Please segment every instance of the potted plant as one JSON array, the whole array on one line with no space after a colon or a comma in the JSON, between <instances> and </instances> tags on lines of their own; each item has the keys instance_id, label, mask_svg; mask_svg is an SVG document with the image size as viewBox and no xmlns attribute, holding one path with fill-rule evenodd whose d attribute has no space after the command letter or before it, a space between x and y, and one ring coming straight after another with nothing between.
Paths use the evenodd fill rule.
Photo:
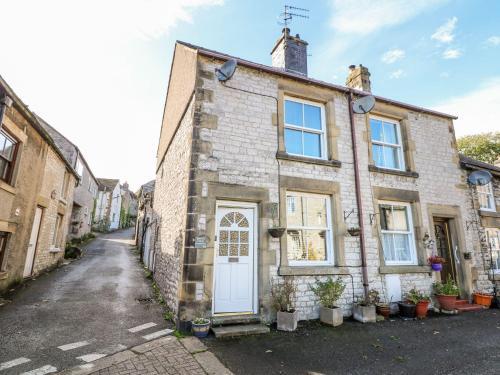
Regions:
<instances>
[{"instance_id":1,"label":"potted plant","mask_svg":"<svg viewBox=\"0 0 500 375\"><path fill-rule=\"evenodd\" d=\"M430 298L427 294L421 293L419 293L419 299L416 306L416 315L418 319L424 319L427 317L429 304L430 304Z\"/></svg>"},{"instance_id":2,"label":"potted plant","mask_svg":"<svg viewBox=\"0 0 500 375\"><path fill-rule=\"evenodd\" d=\"M268 233L274 238L278 238L282 237L286 229L285 227L275 226L275 222L277 214L278 206L278 204L273 204L270 209L271 213L272 221L272 227L268 229ZM279 222L279 217L278 220Z\"/></svg>"},{"instance_id":3,"label":"potted plant","mask_svg":"<svg viewBox=\"0 0 500 375\"><path fill-rule=\"evenodd\" d=\"M478 291L473 293L473 300L475 304L481 305L487 308L489 308L491 305L493 299L493 295L489 293L485 292Z\"/></svg>"},{"instance_id":4,"label":"potted plant","mask_svg":"<svg viewBox=\"0 0 500 375\"><path fill-rule=\"evenodd\" d=\"M343 322L343 310L335 305L335 304L342 294L345 289L345 285L341 279L333 280L333 277L328 277L326 281L323 282L316 278L316 284L309 287L319 299L321 304L320 309L320 321L326 324L334 326L340 326Z\"/></svg>"},{"instance_id":5,"label":"potted plant","mask_svg":"<svg viewBox=\"0 0 500 375\"><path fill-rule=\"evenodd\" d=\"M282 282L273 283L271 287L271 293L272 303L277 312L277 329L285 331L293 331L297 328L298 318L299 317L298 312L294 307L293 298L296 292L296 288L291 278L284 278Z\"/></svg>"},{"instance_id":6,"label":"potted plant","mask_svg":"<svg viewBox=\"0 0 500 375\"><path fill-rule=\"evenodd\" d=\"M440 282L435 282L433 285L436 297L442 310L453 311L455 308L456 300L459 294L459 289L455 282L449 276L445 283Z\"/></svg>"},{"instance_id":7,"label":"potted plant","mask_svg":"<svg viewBox=\"0 0 500 375\"><path fill-rule=\"evenodd\" d=\"M191 327L192 325L192 331L194 335L195 336L199 338L203 338L207 336L210 328L210 320L206 318L198 317L192 320L192 322Z\"/></svg>"},{"instance_id":8,"label":"potted plant","mask_svg":"<svg viewBox=\"0 0 500 375\"><path fill-rule=\"evenodd\" d=\"M353 318L363 323L376 322L376 314L375 299L378 294L378 292L374 290L370 290L367 297L353 306Z\"/></svg>"},{"instance_id":9,"label":"potted plant","mask_svg":"<svg viewBox=\"0 0 500 375\"><path fill-rule=\"evenodd\" d=\"M446 260L442 257L435 255L433 255L428 258L428 262L431 267L433 271L441 271L442 269L442 264L446 263Z\"/></svg>"},{"instance_id":10,"label":"potted plant","mask_svg":"<svg viewBox=\"0 0 500 375\"><path fill-rule=\"evenodd\" d=\"M375 305L376 307L376 312L377 314L382 316L386 319L389 318L390 314L390 303L381 302L380 293L376 290L372 289L369 293L370 293L371 299Z\"/></svg>"},{"instance_id":11,"label":"potted plant","mask_svg":"<svg viewBox=\"0 0 500 375\"><path fill-rule=\"evenodd\" d=\"M416 306L419 301L419 293L417 289L413 288L406 294L404 301L398 302L399 311L399 315L404 319L415 319L416 315Z\"/></svg>"}]
</instances>

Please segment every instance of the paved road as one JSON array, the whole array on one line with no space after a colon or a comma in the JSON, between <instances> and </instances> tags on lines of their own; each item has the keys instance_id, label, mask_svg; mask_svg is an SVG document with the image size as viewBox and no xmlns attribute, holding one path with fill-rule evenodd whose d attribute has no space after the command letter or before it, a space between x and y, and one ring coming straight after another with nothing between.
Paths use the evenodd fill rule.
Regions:
<instances>
[{"instance_id":1,"label":"paved road","mask_svg":"<svg viewBox=\"0 0 500 375\"><path fill-rule=\"evenodd\" d=\"M162 307L155 303L146 301L153 296L148 281L131 248L133 232L128 229L99 237L87 246L85 256L81 259L30 282L12 296L12 302L0 308L0 375L9 374L17 374L41 368L41 374L81 364L85 365L87 361L140 344L154 338L154 333L166 329L168 324L162 319ZM130 332L129 328L145 325L143 329Z\"/></svg>"}]
</instances>

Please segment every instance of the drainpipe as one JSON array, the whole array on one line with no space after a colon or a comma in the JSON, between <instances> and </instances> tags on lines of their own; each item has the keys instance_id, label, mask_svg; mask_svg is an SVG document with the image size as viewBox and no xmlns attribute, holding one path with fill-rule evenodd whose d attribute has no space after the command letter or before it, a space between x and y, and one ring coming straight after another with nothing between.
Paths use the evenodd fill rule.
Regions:
<instances>
[{"instance_id":1,"label":"drainpipe","mask_svg":"<svg viewBox=\"0 0 500 375\"><path fill-rule=\"evenodd\" d=\"M358 218L360 230L360 251L364 293L365 299L368 299L369 291L368 275L366 258L365 239L364 235L363 210L360 187L360 180L358 163L357 146L355 129L354 118L354 114L352 106L353 98L353 92L349 89L348 97L349 115L352 144L355 181L355 187L356 199L358 210Z\"/></svg>"}]
</instances>

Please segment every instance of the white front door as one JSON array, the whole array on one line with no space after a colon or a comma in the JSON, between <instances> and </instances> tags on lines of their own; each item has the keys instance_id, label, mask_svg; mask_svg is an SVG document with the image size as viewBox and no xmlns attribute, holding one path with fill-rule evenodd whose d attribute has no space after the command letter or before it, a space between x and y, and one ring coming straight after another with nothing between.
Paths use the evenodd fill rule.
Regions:
<instances>
[{"instance_id":1,"label":"white front door","mask_svg":"<svg viewBox=\"0 0 500 375\"><path fill-rule=\"evenodd\" d=\"M34 258L37 245L40 225L43 211L40 207L36 207L35 215L31 233L29 242L26 256L24 272L23 273L23 277L27 277L31 276L33 268Z\"/></svg>"},{"instance_id":2,"label":"white front door","mask_svg":"<svg viewBox=\"0 0 500 375\"><path fill-rule=\"evenodd\" d=\"M255 222L256 216L256 206L251 205L233 206L222 203L217 206L216 221L215 259L214 306L214 313L222 313L255 312L254 296L255 286L255 266L254 262L256 242Z\"/></svg>"}]
</instances>

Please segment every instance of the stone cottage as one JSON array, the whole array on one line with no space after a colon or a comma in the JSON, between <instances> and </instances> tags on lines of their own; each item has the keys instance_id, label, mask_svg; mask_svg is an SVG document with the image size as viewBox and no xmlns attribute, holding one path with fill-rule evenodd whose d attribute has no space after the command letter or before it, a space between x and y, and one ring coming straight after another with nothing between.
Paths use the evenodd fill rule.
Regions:
<instances>
[{"instance_id":1,"label":"stone cottage","mask_svg":"<svg viewBox=\"0 0 500 375\"><path fill-rule=\"evenodd\" d=\"M78 176L75 170L66 160L50 136L44 129L37 118L0 76L0 254L0 293L11 285L55 266L63 259L65 241L72 208L73 192Z\"/></svg>"},{"instance_id":2,"label":"stone cottage","mask_svg":"<svg viewBox=\"0 0 500 375\"><path fill-rule=\"evenodd\" d=\"M43 127L50 135L68 162L76 171L79 177L78 183L74 190L73 197L73 205L70 223L69 221L68 239L79 238L91 232L92 227L93 215L97 194L97 190L98 186L97 181L82 153L79 148L49 124L41 118L37 116L40 123Z\"/></svg>"},{"instance_id":3,"label":"stone cottage","mask_svg":"<svg viewBox=\"0 0 500 375\"><path fill-rule=\"evenodd\" d=\"M94 226L95 230L105 232L115 230L120 228L120 219L122 200L120 183L118 179L113 179L97 178L98 186L98 193L96 203L94 222L95 222Z\"/></svg>"},{"instance_id":4,"label":"stone cottage","mask_svg":"<svg viewBox=\"0 0 500 375\"><path fill-rule=\"evenodd\" d=\"M477 286L478 291L491 292L491 283L496 284L496 294L500 295L498 288L500 287L500 162L495 165L488 164L460 154L460 159L461 165L465 172L464 180L474 171L481 170L489 171L493 177L490 183L482 186L473 186L469 184L470 194L470 209L466 217L466 230L471 231L478 234L478 239L473 250L479 256L475 256L472 271L474 281L478 279Z\"/></svg>"},{"instance_id":5,"label":"stone cottage","mask_svg":"<svg viewBox=\"0 0 500 375\"><path fill-rule=\"evenodd\" d=\"M239 316L250 316L257 320L268 321L275 319L270 299L271 282L286 277L292 278L298 290L294 301L302 319L318 318L319 305L310 288L316 277L334 276L343 278L348 285L340 302L346 315L350 315L352 304L370 289L377 289L385 300L399 301L412 286L430 294L432 283L446 276L430 270L426 259L437 251L433 243L436 228L443 225L448 229L447 246L452 247L456 272L451 275L461 287L462 298L468 298L484 277L484 271L473 268L478 256L475 236L466 227L468 189L464 182L454 135L453 116L375 95L376 104L370 113L364 115L352 113L352 101L371 94L370 74L365 66L351 66L345 87L313 79L307 75L307 43L284 28L271 53L272 67L182 42L176 42L157 156L154 208L158 227L154 276L170 308L177 314L180 325L198 315L216 317L220 323ZM232 78L224 83L217 79L215 72L228 59L235 59L238 67ZM278 227L285 228L282 237L274 238ZM471 260L463 256L471 251Z\"/></svg>"},{"instance_id":6,"label":"stone cottage","mask_svg":"<svg viewBox=\"0 0 500 375\"><path fill-rule=\"evenodd\" d=\"M120 228L128 228L134 226L137 218L137 197L134 192L129 190L129 185L126 181L121 187L121 200L120 223Z\"/></svg>"}]
</instances>

